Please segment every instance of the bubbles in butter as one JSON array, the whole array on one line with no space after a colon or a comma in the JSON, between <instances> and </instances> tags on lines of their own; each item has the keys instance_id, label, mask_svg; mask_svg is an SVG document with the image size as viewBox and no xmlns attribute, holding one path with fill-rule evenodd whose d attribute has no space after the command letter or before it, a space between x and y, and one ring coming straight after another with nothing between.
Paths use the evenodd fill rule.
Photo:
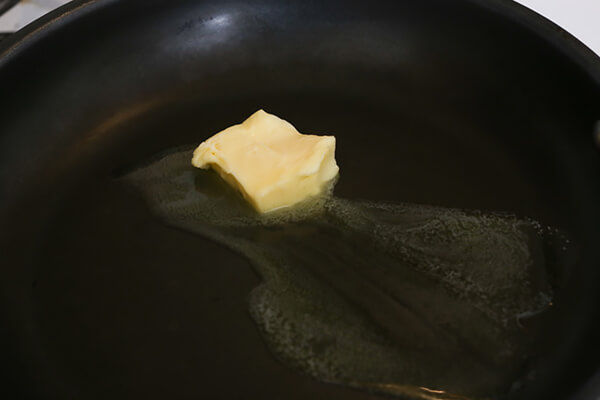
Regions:
<instances>
[{"instance_id":1,"label":"bubbles in butter","mask_svg":"<svg viewBox=\"0 0 600 400\"><path fill-rule=\"evenodd\" d=\"M552 294L546 270L547 245L536 224L510 216L406 204L391 204L341 199L329 194L303 203L293 209L261 215L255 212L237 192L222 181L214 172L194 169L190 164L191 150L174 152L127 175L124 179L141 191L153 212L168 225L215 240L244 255L262 278L262 284L254 289L249 296L250 312L270 350L287 365L320 380L378 392L427 399L484 398L507 389L522 368L530 338L519 324L518 317L533 315L548 306Z\"/></svg>"}]
</instances>

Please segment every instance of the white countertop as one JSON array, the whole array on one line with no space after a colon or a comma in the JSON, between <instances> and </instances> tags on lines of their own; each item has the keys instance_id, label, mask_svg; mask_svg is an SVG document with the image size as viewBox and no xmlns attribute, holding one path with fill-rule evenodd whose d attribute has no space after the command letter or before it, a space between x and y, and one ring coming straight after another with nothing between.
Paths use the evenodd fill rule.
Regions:
<instances>
[{"instance_id":1,"label":"white countertop","mask_svg":"<svg viewBox=\"0 0 600 400\"><path fill-rule=\"evenodd\" d=\"M520 3L538 12L553 21L576 37L593 50L600 55L600 0L516 0ZM8 32L16 30L58 6L66 3L70 0L22 0L19 4L0 17L0 32Z\"/></svg>"},{"instance_id":2,"label":"white countertop","mask_svg":"<svg viewBox=\"0 0 600 400\"><path fill-rule=\"evenodd\" d=\"M594 51L596 54L600 55L600 0L517 0L517 2L522 4L544 16L563 28L581 41Z\"/></svg>"}]
</instances>

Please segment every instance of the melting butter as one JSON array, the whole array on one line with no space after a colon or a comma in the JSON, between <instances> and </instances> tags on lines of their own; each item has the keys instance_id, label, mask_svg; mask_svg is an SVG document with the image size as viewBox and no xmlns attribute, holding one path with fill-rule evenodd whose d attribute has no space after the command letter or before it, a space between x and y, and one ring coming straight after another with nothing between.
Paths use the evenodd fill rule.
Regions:
<instances>
[{"instance_id":1,"label":"melting butter","mask_svg":"<svg viewBox=\"0 0 600 400\"><path fill-rule=\"evenodd\" d=\"M327 185L338 173L339 169L335 160L335 137L328 136L305 135L300 133L288 122L260 109L241 124L229 127L200 144L193 154L192 164L196 167L205 169L211 167L216 170L223 179L239 190L255 209L261 212L267 212L293 205L322 192Z\"/></svg>"},{"instance_id":2,"label":"melting butter","mask_svg":"<svg viewBox=\"0 0 600 400\"><path fill-rule=\"evenodd\" d=\"M484 398L506 391L525 364L530 336L518 323L519 316L539 312L547 307L552 295L547 273L544 235L535 223L510 216L406 204L389 204L336 198L330 191L300 203L296 207L265 214L256 213L232 186L225 184L214 172L195 169L188 164L192 151L177 151L129 174L125 179L143 194L151 209L166 224L216 241L245 256L263 280L249 295L250 312L270 350L287 365L322 381L383 393L426 399Z\"/></svg>"}]
</instances>

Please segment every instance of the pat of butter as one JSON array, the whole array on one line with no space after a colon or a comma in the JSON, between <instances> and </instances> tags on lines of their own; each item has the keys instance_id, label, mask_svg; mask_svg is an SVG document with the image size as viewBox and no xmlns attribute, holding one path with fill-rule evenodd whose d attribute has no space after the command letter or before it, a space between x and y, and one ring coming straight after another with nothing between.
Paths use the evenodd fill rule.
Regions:
<instances>
[{"instance_id":1,"label":"pat of butter","mask_svg":"<svg viewBox=\"0 0 600 400\"><path fill-rule=\"evenodd\" d=\"M335 137L310 135L301 134L288 122L260 109L241 124L232 126L218 133L202 143L196 148L193 155L192 164L196 167L205 169L212 168L227 182L238 189L250 204L261 213L293 205L309 197L319 194L338 173L339 169L335 159Z\"/></svg>"}]
</instances>

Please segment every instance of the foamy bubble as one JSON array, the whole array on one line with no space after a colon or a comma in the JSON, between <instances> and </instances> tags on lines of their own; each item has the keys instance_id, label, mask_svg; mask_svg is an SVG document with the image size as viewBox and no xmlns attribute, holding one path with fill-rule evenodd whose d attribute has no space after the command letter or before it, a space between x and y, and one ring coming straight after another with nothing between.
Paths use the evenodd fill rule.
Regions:
<instances>
[{"instance_id":1,"label":"foamy bubble","mask_svg":"<svg viewBox=\"0 0 600 400\"><path fill-rule=\"evenodd\" d=\"M250 312L268 346L276 356L290 366L320 380L385 393L424 398L427 387L470 396L486 396L506 389L522 367L528 340L521 326L522 320L542 312L550 302L552 290L547 278L545 234L554 230L544 228L535 221L518 219L514 216L407 204L395 204L339 199L332 195L333 186L322 196L311 199L295 207L261 215L255 212L236 191L225 184L213 172L194 169L190 164L191 150L175 152L129 174L124 179L142 192L153 212L167 224L217 241L244 255L263 279L262 284L253 290L249 298ZM440 398L458 398L447 393ZM569 243L561 240L561 248Z\"/></svg>"}]
</instances>

